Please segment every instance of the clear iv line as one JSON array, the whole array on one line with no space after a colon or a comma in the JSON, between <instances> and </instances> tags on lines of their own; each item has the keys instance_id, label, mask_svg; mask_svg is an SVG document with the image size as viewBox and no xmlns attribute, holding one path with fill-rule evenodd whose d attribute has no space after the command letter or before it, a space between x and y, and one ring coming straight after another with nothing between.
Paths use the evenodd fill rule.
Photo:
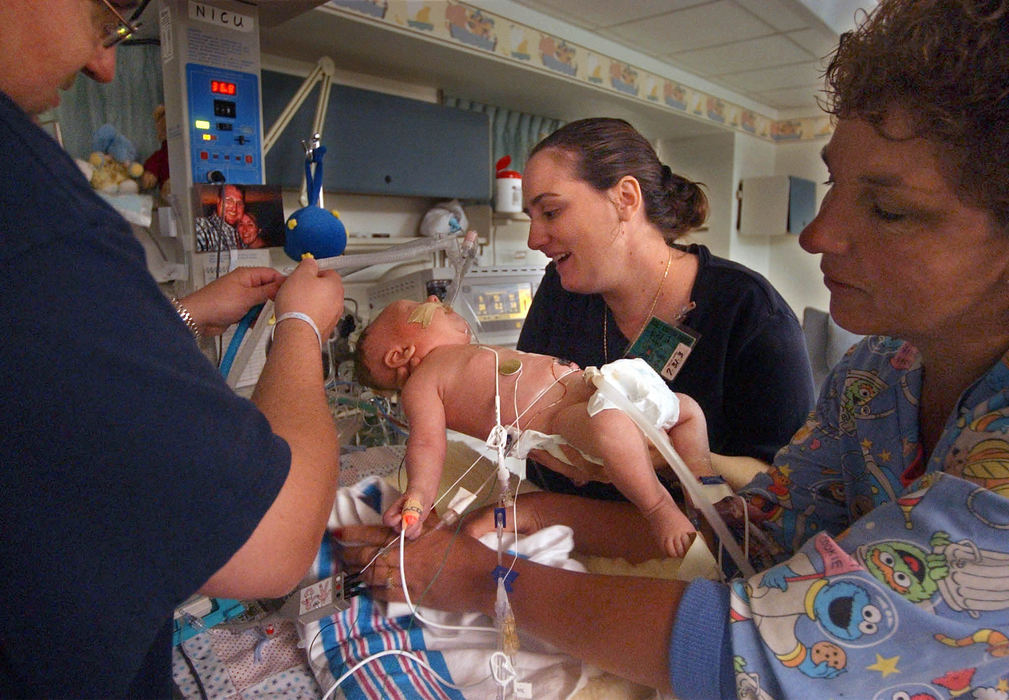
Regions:
<instances>
[{"instance_id":1,"label":"clear iv line","mask_svg":"<svg viewBox=\"0 0 1009 700\"><path fill-rule=\"evenodd\" d=\"M455 275L447 296L445 300L445 305L450 308L454 308L455 302L461 288L462 279L468 272L477 254L477 232L474 230L469 230L460 244L461 260L455 264Z\"/></svg>"}]
</instances>

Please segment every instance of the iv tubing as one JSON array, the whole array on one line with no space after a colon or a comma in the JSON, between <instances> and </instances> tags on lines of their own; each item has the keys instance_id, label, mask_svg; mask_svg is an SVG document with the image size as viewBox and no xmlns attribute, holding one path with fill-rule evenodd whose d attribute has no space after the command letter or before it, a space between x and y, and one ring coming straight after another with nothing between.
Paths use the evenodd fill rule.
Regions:
<instances>
[{"instance_id":1,"label":"iv tubing","mask_svg":"<svg viewBox=\"0 0 1009 700\"><path fill-rule=\"evenodd\" d=\"M359 661L335 681L323 696L321 700L329 700L341 684L365 665L386 656L395 655L405 657L412 660L432 674L441 685L456 690L464 690L479 686L489 679L493 678L493 674L475 683L465 686L455 685L445 679L431 666L416 654L400 649L387 649L373 654Z\"/></svg>"},{"instance_id":2,"label":"iv tubing","mask_svg":"<svg viewBox=\"0 0 1009 700\"><path fill-rule=\"evenodd\" d=\"M476 240L478 233L474 230L468 230L461 244L461 249L462 259L456 266L455 276L445 301L446 306L453 309L457 297L460 290L463 277L467 274L476 256L477 250Z\"/></svg>"},{"instance_id":3,"label":"iv tubing","mask_svg":"<svg viewBox=\"0 0 1009 700\"><path fill-rule=\"evenodd\" d=\"M326 258L317 259L319 269L326 269L337 270L344 276L373 265L413 260L420 255L430 252L446 249L453 245L457 245L458 236L447 236L440 238L426 238L396 245L381 251L371 253L347 254ZM284 270L285 275L294 271L294 265Z\"/></svg>"},{"instance_id":4,"label":"iv tubing","mask_svg":"<svg viewBox=\"0 0 1009 700\"><path fill-rule=\"evenodd\" d=\"M271 324L274 312L274 300L267 300L263 305L258 317L258 321L254 323L246 334L249 338L241 345L233 362L225 375L228 386L235 388L251 356L259 344L261 337L265 332L267 326ZM237 332L232 339L232 345L237 337L239 343L243 340ZM228 350L229 354L231 350L230 344Z\"/></svg>"},{"instance_id":5,"label":"iv tubing","mask_svg":"<svg viewBox=\"0 0 1009 700\"><path fill-rule=\"evenodd\" d=\"M591 375L592 381L600 392L631 418L660 452L671 467L694 504L701 512L720 538L722 546L726 549L740 571L747 578L752 577L755 572L713 505L707 501L700 491L696 478L673 448L668 436L653 425L628 401L624 395L605 379L601 373L596 372Z\"/></svg>"},{"instance_id":6,"label":"iv tubing","mask_svg":"<svg viewBox=\"0 0 1009 700\"><path fill-rule=\"evenodd\" d=\"M405 576L405 531L401 531L399 538L399 564L400 580L405 601L415 618L422 623L436 629L448 630L488 632L497 634L498 630L494 627L474 626L440 624L425 618L421 615L418 609L413 603L410 597Z\"/></svg>"},{"instance_id":7,"label":"iv tubing","mask_svg":"<svg viewBox=\"0 0 1009 700\"><path fill-rule=\"evenodd\" d=\"M223 376L227 378L240 345L251 325L253 321L264 305L260 304L251 308L240 321L221 362L220 369Z\"/></svg>"}]
</instances>

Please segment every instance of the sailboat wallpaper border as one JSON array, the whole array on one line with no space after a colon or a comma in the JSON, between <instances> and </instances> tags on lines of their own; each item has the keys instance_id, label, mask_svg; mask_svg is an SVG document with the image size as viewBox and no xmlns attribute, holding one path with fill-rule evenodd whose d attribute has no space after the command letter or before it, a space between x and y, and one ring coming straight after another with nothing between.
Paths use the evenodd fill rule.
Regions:
<instances>
[{"instance_id":1,"label":"sailboat wallpaper border","mask_svg":"<svg viewBox=\"0 0 1009 700\"><path fill-rule=\"evenodd\" d=\"M825 115L777 120L651 72L596 52L565 39L454 0L330 0L325 7L360 20L392 24L398 28L473 50L487 52L530 68L556 73L559 78L592 84L665 109L774 142L813 140L828 137L832 130L830 118Z\"/></svg>"}]
</instances>

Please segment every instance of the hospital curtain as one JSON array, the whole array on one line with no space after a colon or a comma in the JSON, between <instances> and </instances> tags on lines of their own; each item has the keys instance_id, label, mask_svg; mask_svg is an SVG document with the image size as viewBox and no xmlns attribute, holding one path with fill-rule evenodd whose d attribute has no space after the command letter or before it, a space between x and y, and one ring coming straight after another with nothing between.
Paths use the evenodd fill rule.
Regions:
<instances>
[{"instance_id":1,"label":"hospital curtain","mask_svg":"<svg viewBox=\"0 0 1009 700\"><path fill-rule=\"evenodd\" d=\"M71 89L61 95L61 104L49 114L58 120L65 149L75 158L86 159L93 150L92 139L98 128L107 123L111 124L136 147L136 159L141 163L161 146L152 115L154 108L163 102L163 79L159 46L155 44L135 43L124 43L117 48L116 77L111 83L102 84L79 75Z\"/></svg>"},{"instance_id":2,"label":"hospital curtain","mask_svg":"<svg viewBox=\"0 0 1009 700\"><path fill-rule=\"evenodd\" d=\"M519 112L447 95L443 99L444 105L471 111L486 113L490 118L493 163L506 155L512 156L509 169L523 171L529 151L542 139L564 124L563 121Z\"/></svg>"}]
</instances>

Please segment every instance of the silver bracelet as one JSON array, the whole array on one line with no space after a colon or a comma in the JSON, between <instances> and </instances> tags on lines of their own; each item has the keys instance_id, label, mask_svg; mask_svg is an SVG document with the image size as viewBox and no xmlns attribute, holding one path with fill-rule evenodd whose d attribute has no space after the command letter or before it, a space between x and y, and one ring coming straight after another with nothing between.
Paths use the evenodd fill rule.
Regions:
<instances>
[{"instance_id":1,"label":"silver bracelet","mask_svg":"<svg viewBox=\"0 0 1009 700\"><path fill-rule=\"evenodd\" d=\"M314 332L319 342L321 352L323 344L320 332L317 326L312 318L306 314L299 312L286 312L276 318L271 333L271 341L277 326L284 320L293 319L301 320L309 325Z\"/></svg>"},{"instance_id":2,"label":"silver bracelet","mask_svg":"<svg viewBox=\"0 0 1009 700\"><path fill-rule=\"evenodd\" d=\"M199 326L196 322L187 308L183 305L179 299L171 296L170 301L178 314L192 334L197 340L201 338L201 331Z\"/></svg>"}]
</instances>

